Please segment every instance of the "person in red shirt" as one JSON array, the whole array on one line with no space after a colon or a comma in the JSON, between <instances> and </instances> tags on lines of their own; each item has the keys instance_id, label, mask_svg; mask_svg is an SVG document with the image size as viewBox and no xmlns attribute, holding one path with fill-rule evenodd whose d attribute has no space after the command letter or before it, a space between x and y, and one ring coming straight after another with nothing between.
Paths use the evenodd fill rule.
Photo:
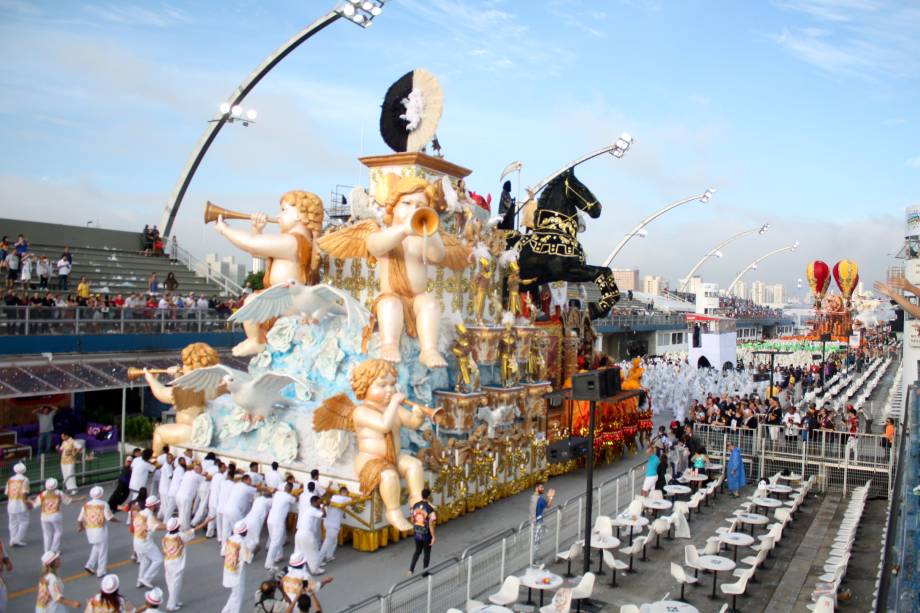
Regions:
<instances>
[{"instance_id":1,"label":"person in red shirt","mask_svg":"<svg viewBox=\"0 0 920 613\"><path fill-rule=\"evenodd\" d=\"M121 308L124 306L125 302L125 298L120 293L115 296L112 302L116 307Z\"/></svg>"}]
</instances>

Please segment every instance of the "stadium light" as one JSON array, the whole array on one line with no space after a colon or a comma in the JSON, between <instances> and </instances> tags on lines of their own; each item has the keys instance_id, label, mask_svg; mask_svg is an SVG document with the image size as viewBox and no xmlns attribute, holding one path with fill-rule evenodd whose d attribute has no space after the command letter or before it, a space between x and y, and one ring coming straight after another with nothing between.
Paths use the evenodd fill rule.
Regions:
<instances>
[{"instance_id":1,"label":"stadium light","mask_svg":"<svg viewBox=\"0 0 920 613\"><path fill-rule=\"evenodd\" d=\"M787 251L795 252L799 245L799 241L796 241L791 245L774 250L755 260L739 273L728 287L725 294L731 295L732 291L743 275L750 270L756 270L759 263L772 256Z\"/></svg>"},{"instance_id":2,"label":"stadium light","mask_svg":"<svg viewBox=\"0 0 920 613\"><path fill-rule=\"evenodd\" d=\"M691 269L685 277L678 290L679 291L685 291L691 279L708 258L713 257L721 258L722 254L721 250L729 244L743 237L756 233L762 235L766 233L769 228L769 223L765 223L759 228L750 229L734 235L725 240L717 245L703 256Z\"/></svg>"},{"instance_id":3,"label":"stadium light","mask_svg":"<svg viewBox=\"0 0 920 613\"><path fill-rule=\"evenodd\" d=\"M224 102L219 105L219 110L220 114L218 118L212 119L209 123L224 121L228 123L232 123L239 121L244 127L248 127L250 124L254 124L258 114L255 109L244 109L240 104L232 105L228 102Z\"/></svg>"},{"instance_id":4,"label":"stadium light","mask_svg":"<svg viewBox=\"0 0 920 613\"><path fill-rule=\"evenodd\" d=\"M363 28L367 28L371 26L374 18L378 16L382 13L386 0L346 0L335 10L342 16L353 23Z\"/></svg>"}]
</instances>

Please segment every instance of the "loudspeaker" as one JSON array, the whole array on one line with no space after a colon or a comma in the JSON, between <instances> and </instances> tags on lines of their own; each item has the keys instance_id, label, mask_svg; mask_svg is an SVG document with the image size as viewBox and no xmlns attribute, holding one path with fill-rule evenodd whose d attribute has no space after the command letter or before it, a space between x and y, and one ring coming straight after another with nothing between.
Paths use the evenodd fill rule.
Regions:
<instances>
[{"instance_id":1,"label":"loudspeaker","mask_svg":"<svg viewBox=\"0 0 920 613\"><path fill-rule=\"evenodd\" d=\"M580 437L571 437L571 438L558 441L550 444L547 448L547 461L550 463L560 463L587 455L588 442L586 438Z\"/></svg>"},{"instance_id":2,"label":"loudspeaker","mask_svg":"<svg viewBox=\"0 0 920 613\"><path fill-rule=\"evenodd\" d=\"M577 400L592 400L599 401L610 397L620 391L620 372L618 367L609 367L572 376L572 399Z\"/></svg>"}]
</instances>

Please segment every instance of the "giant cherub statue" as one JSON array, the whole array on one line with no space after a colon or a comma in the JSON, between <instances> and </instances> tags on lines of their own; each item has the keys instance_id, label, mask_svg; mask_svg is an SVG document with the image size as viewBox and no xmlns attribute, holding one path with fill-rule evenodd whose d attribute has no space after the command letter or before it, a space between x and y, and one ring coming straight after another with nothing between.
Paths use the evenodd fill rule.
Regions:
<instances>
[{"instance_id":1,"label":"giant cherub statue","mask_svg":"<svg viewBox=\"0 0 920 613\"><path fill-rule=\"evenodd\" d=\"M402 514L400 503L401 495L400 477L405 478L411 505L420 500L424 482L423 465L420 460L408 454L399 452L400 430L403 426L413 429L421 428L426 417L436 418L438 410L408 402L403 394L396 391L396 370L392 364L382 359L370 359L356 366L350 376L352 390L359 403L355 405L346 394L340 394L325 400L314 414L314 431L319 432L331 429L349 430L356 432L358 449L353 468L360 482L362 494L369 497L377 489L386 509L386 517L390 525L402 531L409 530L413 527ZM411 411L406 408L406 404L412 406Z\"/></svg>"},{"instance_id":2,"label":"giant cherub statue","mask_svg":"<svg viewBox=\"0 0 920 613\"><path fill-rule=\"evenodd\" d=\"M380 357L389 362L400 362L400 339L403 332L418 338L420 349L419 361L430 368L446 367L446 362L438 349L441 306L436 297L427 292L428 264L442 265L458 272L467 266L470 250L455 237L440 231L424 236L412 223L413 215L422 208L434 206L439 197L438 182L430 184L422 178L387 175L389 185L384 202L383 228L373 218L328 233L316 241L322 250L336 258L362 257L379 260L381 291L374 301L372 310L377 322L380 338Z\"/></svg>"},{"instance_id":3,"label":"giant cherub statue","mask_svg":"<svg viewBox=\"0 0 920 613\"><path fill-rule=\"evenodd\" d=\"M159 455L164 445L182 444L190 440L193 420L205 410L207 401L227 391L223 384L219 384L208 390L194 391L167 386L160 382L156 374L145 371L144 376L154 397L161 402L176 406L176 423L157 425L153 435L153 448L155 457ZM197 369L210 367L219 364L218 352L206 343L192 343L184 348L181 353L182 367L168 369L175 375L187 374Z\"/></svg>"},{"instance_id":4,"label":"giant cherub statue","mask_svg":"<svg viewBox=\"0 0 920 613\"><path fill-rule=\"evenodd\" d=\"M215 230L230 241L233 245L254 256L267 259L262 283L266 288L291 280L310 285L318 281L319 254L313 247L313 242L322 230L324 210L321 198L310 192L296 190L285 193L280 200L280 213L277 219L281 234L267 236L262 233L269 219L264 213L255 213L251 219L252 229L250 233L231 228L219 217ZM266 343L266 327L256 321L245 321L243 325L247 338L233 348L233 356L247 356L262 352ZM244 303L252 299L256 294L249 295Z\"/></svg>"}]
</instances>

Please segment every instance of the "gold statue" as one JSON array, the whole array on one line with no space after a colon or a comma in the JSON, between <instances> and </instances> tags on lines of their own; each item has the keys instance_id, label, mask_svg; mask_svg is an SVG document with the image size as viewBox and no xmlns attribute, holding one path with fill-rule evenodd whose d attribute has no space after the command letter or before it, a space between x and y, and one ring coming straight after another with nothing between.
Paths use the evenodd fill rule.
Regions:
<instances>
[{"instance_id":1,"label":"gold statue","mask_svg":"<svg viewBox=\"0 0 920 613\"><path fill-rule=\"evenodd\" d=\"M508 266L507 286L508 296L506 310L512 313L516 318L522 316L523 312L519 290L520 286L520 269L517 261L511 261Z\"/></svg>"},{"instance_id":2,"label":"gold statue","mask_svg":"<svg viewBox=\"0 0 920 613\"><path fill-rule=\"evenodd\" d=\"M455 324L457 335L451 349L452 353L457 358L459 372L455 386L455 391L459 393L471 393L480 390L480 371L473 357L473 352L471 342L471 335L461 320Z\"/></svg>"},{"instance_id":3,"label":"gold statue","mask_svg":"<svg viewBox=\"0 0 920 613\"><path fill-rule=\"evenodd\" d=\"M233 245L254 256L267 259L262 283L266 288L293 279L305 284L314 284L318 281L319 254L313 247L314 241L321 231L324 211L321 197L309 192L297 190L285 193L280 200L281 213L275 221L279 224L281 232L276 235L262 235L263 230L270 219L262 212L251 215L252 230L248 233L230 228L223 219L219 214L215 228L217 232L228 239ZM234 356L255 355L265 348L267 327L254 321L246 321L243 325L247 338L232 349ZM254 293L245 298L244 304L253 299Z\"/></svg>"},{"instance_id":4,"label":"gold statue","mask_svg":"<svg viewBox=\"0 0 920 613\"><path fill-rule=\"evenodd\" d=\"M167 386L160 382L156 373L152 371L145 371L144 376L154 397L161 402L176 406L176 422L171 424L163 424L156 426L153 436L153 446L154 456L159 456L164 445L169 445L186 443L191 437L193 420L205 410L207 401L227 392L223 384L209 391L198 392ZM182 366L166 370L175 377L197 369L213 366L219 363L218 353L206 343L192 343L184 348L181 353Z\"/></svg>"},{"instance_id":5,"label":"gold statue","mask_svg":"<svg viewBox=\"0 0 920 613\"><path fill-rule=\"evenodd\" d=\"M473 283L475 290L473 302L473 314L476 322L479 326L483 325L483 316L485 304L492 282L493 268L491 260L485 257L479 257L479 268L474 278Z\"/></svg>"},{"instance_id":6,"label":"gold statue","mask_svg":"<svg viewBox=\"0 0 920 613\"><path fill-rule=\"evenodd\" d=\"M526 365L527 382L534 383L544 381L546 365L544 355L548 345L548 339L542 334L537 334L532 341Z\"/></svg>"},{"instance_id":7,"label":"gold statue","mask_svg":"<svg viewBox=\"0 0 920 613\"><path fill-rule=\"evenodd\" d=\"M380 227L375 220L366 220L326 234L317 241L321 249L335 258L374 258L380 261L381 289L371 309L376 318L380 336L380 356L390 362L400 362L399 342L403 331L419 340L420 348L419 362L430 368L446 367L446 362L438 350L438 340L441 306L436 297L427 292L428 264L438 264L459 272L467 266L470 250L455 237L437 229L437 216L432 208L437 198L437 189L422 178L389 175L383 184L391 184L385 199L384 227Z\"/></svg>"},{"instance_id":8,"label":"gold statue","mask_svg":"<svg viewBox=\"0 0 920 613\"><path fill-rule=\"evenodd\" d=\"M392 364L382 359L370 359L355 367L350 376L352 389L360 404L356 404L344 393L325 400L314 414L314 431L319 432L331 429L351 430L357 434L358 452L355 459L354 470L360 482L362 494L366 497L378 490L386 510L386 518L391 525L401 531L411 530L412 526L402 514L400 504L401 493L400 476L406 480L410 505L420 500L424 483L423 464L419 459L399 451L400 430L403 426L414 429L420 428L427 416L437 422L439 410L408 402L403 394L396 391L396 370ZM410 412L404 405L412 406Z\"/></svg>"},{"instance_id":9,"label":"gold statue","mask_svg":"<svg viewBox=\"0 0 920 613\"><path fill-rule=\"evenodd\" d=\"M499 374L502 387L510 387L516 385L519 381L519 372L516 354L517 337L513 328L514 320L514 316L510 313L505 312L502 319L503 329L500 335L499 342Z\"/></svg>"}]
</instances>

